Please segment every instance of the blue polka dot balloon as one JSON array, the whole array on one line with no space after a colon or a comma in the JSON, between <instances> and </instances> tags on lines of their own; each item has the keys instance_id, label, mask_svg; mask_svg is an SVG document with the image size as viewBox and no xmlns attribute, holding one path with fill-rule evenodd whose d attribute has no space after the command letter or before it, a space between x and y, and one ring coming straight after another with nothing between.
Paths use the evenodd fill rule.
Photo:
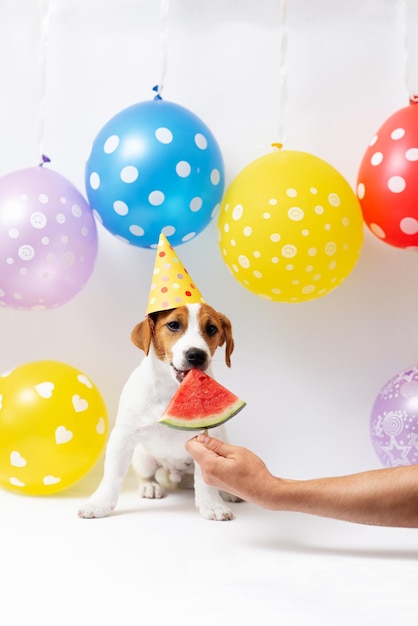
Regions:
<instances>
[{"instance_id":1,"label":"blue polka dot balloon","mask_svg":"<svg viewBox=\"0 0 418 626\"><path fill-rule=\"evenodd\" d=\"M95 139L87 162L85 176L87 196L96 216L106 229L121 240L136 246L148 248L157 246L161 231L169 238L171 245L176 246L192 239L207 226L216 213L224 191L224 170L222 154L212 133L196 115L180 105L157 98L153 100L135 104L121 111L107 122Z\"/></svg>"}]
</instances>

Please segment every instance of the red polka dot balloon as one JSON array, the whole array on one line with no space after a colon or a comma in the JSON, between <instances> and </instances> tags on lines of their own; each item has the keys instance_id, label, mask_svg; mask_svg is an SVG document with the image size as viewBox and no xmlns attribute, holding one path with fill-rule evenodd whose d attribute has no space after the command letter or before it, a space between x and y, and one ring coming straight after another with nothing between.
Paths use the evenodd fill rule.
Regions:
<instances>
[{"instance_id":1,"label":"red polka dot balloon","mask_svg":"<svg viewBox=\"0 0 418 626\"><path fill-rule=\"evenodd\" d=\"M371 141L365 153L359 169L357 184L357 194L362 210L365 222L374 235L388 244L401 248L418 247L418 103L412 100L410 105L396 112L383 124Z\"/></svg>"}]
</instances>

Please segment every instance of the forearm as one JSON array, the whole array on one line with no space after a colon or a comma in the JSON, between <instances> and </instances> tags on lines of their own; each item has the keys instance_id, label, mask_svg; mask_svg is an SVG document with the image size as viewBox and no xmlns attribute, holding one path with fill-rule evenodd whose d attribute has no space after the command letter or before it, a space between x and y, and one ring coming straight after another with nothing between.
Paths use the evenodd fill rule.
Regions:
<instances>
[{"instance_id":1,"label":"forearm","mask_svg":"<svg viewBox=\"0 0 418 626\"><path fill-rule=\"evenodd\" d=\"M418 466L407 466L403 467L377 470L341 477L297 481L276 479L264 503L267 508L299 512L364 524L399 527L418 527Z\"/></svg>"}]
</instances>

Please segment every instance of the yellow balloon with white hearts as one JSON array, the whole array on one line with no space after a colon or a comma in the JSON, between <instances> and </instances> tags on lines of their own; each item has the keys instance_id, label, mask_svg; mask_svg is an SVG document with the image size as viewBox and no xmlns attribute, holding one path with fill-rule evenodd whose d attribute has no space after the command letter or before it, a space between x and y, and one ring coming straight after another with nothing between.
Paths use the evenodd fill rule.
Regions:
<instances>
[{"instance_id":1,"label":"yellow balloon with white hearts","mask_svg":"<svg viewBox=\"0 0 418 626\"><path fill-rule=\"evenodd\" d=\"M354 192L343 176L325 161L308 153L289 150L279 150L258 158L241 171L232 182L224 195L218 220L219 245L223 259L236 280L258 296L279 302L302 302L323 296L338 286L352 271L359 257L363 242L364 226L361 208Z\"/></svg>"},{"instance_id":2,"label":"yellow balloon with white hearts","mask_svg":"<svg viewBox=\"0 0 418 626\"><path fill-rule=\"evenodd\" d=\"M0 375L0 487L27 495L50 495L64 490L73 485L88 474L97 463L104 449L108 431L108 419L106 405L97 387L82 371L62 362L46 360L26 363Z\"/></svg>"}]
</instances>

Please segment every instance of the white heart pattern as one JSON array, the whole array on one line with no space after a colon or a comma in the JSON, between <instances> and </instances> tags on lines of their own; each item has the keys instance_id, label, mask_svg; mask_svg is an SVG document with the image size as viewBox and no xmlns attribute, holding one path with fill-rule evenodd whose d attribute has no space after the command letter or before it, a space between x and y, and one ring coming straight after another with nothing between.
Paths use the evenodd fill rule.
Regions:
<instances>
[{"instance_id":1,"label":"white heart pattern","mask_svg":"<svg viewBox=\"0 0 418 626\"><path fill-rule=\"evenodd\" d=\"M12 451L10 455L10 464L15 467L24 467L28 464L25 458L21 456L21 454L17 451Z\"/></svg>"},{"instance_id":2,"label":"white heart pattern","mask_svg":"<svg viewBox=\"0 0 418 626\"><path fill-rule=\"evenodd\" d=\"M105 421L103 417L101 417L98 422L96 426L96 430L99 435L100 435L104 434L105 430Z\"/></svg>"},{"instance_id":3,"label":"white heart pattern","mask_svg":"<svg viewBox=\"0 0 418 626\"><path fill-rule=\"evenodd\" d=\"M48 475L44 477L42 482L45 486L57 484L57 483L61 482L61 478L57 477L53 475Z\"/></svg>"},{"instance_id":4,"label":"white heart pattern","mask_svg":"<svg viewBox=\"0 0 418 626\"><path fill-rule=\"evenodd\" d=\"M72 397L72 403L75 411L78 412L82 412L88 409L88 401L82 398L78 395L77 394Z\"/></svg>"},{"instance_id":5,"label":"white heart pattern","mask_svg":"<svg viewBox=\"0 0 418 626\"><path fill-rule=\"evenodd\" d=\"M73 433L69 430L66 429L65 426L60 426L56 429L55 434L55 439L57 444L63 444L69 442L73 437Z\"/></svg>"},{"instance_id":6,"label":"white heart pattern","mask_svg":"<svg viewBox=\"0 0 418 626\"><path fill-rule=\"evenodd\" d=\"M10 477L9 480L10 484L17 487L25 487L25 483L14 477Z\"/></svg>"},{"instance_id":7,"label":"white heart pattern","mask_svg":"<svg viewBox=\"0 0 418 626\"><path fill-rule=\"evenodd\" d=\"M91 382L85 375L81 374L80 373L77 377L77 378L81 384L83 384L89 388L90 389L94 388Z\"/></svg>"},{"instance_id":8,"label":"white heart pattern","mask_svg":"<svg viewBox=\"0 0 418 626\"><path fill-rule=\"evenodd\" d=\"M36 390L40 397L47 399L52 397L52 393L54 389L54 384L51 382L43 382L35 386L35 390Z\"/></svg>"}]
</instances>

